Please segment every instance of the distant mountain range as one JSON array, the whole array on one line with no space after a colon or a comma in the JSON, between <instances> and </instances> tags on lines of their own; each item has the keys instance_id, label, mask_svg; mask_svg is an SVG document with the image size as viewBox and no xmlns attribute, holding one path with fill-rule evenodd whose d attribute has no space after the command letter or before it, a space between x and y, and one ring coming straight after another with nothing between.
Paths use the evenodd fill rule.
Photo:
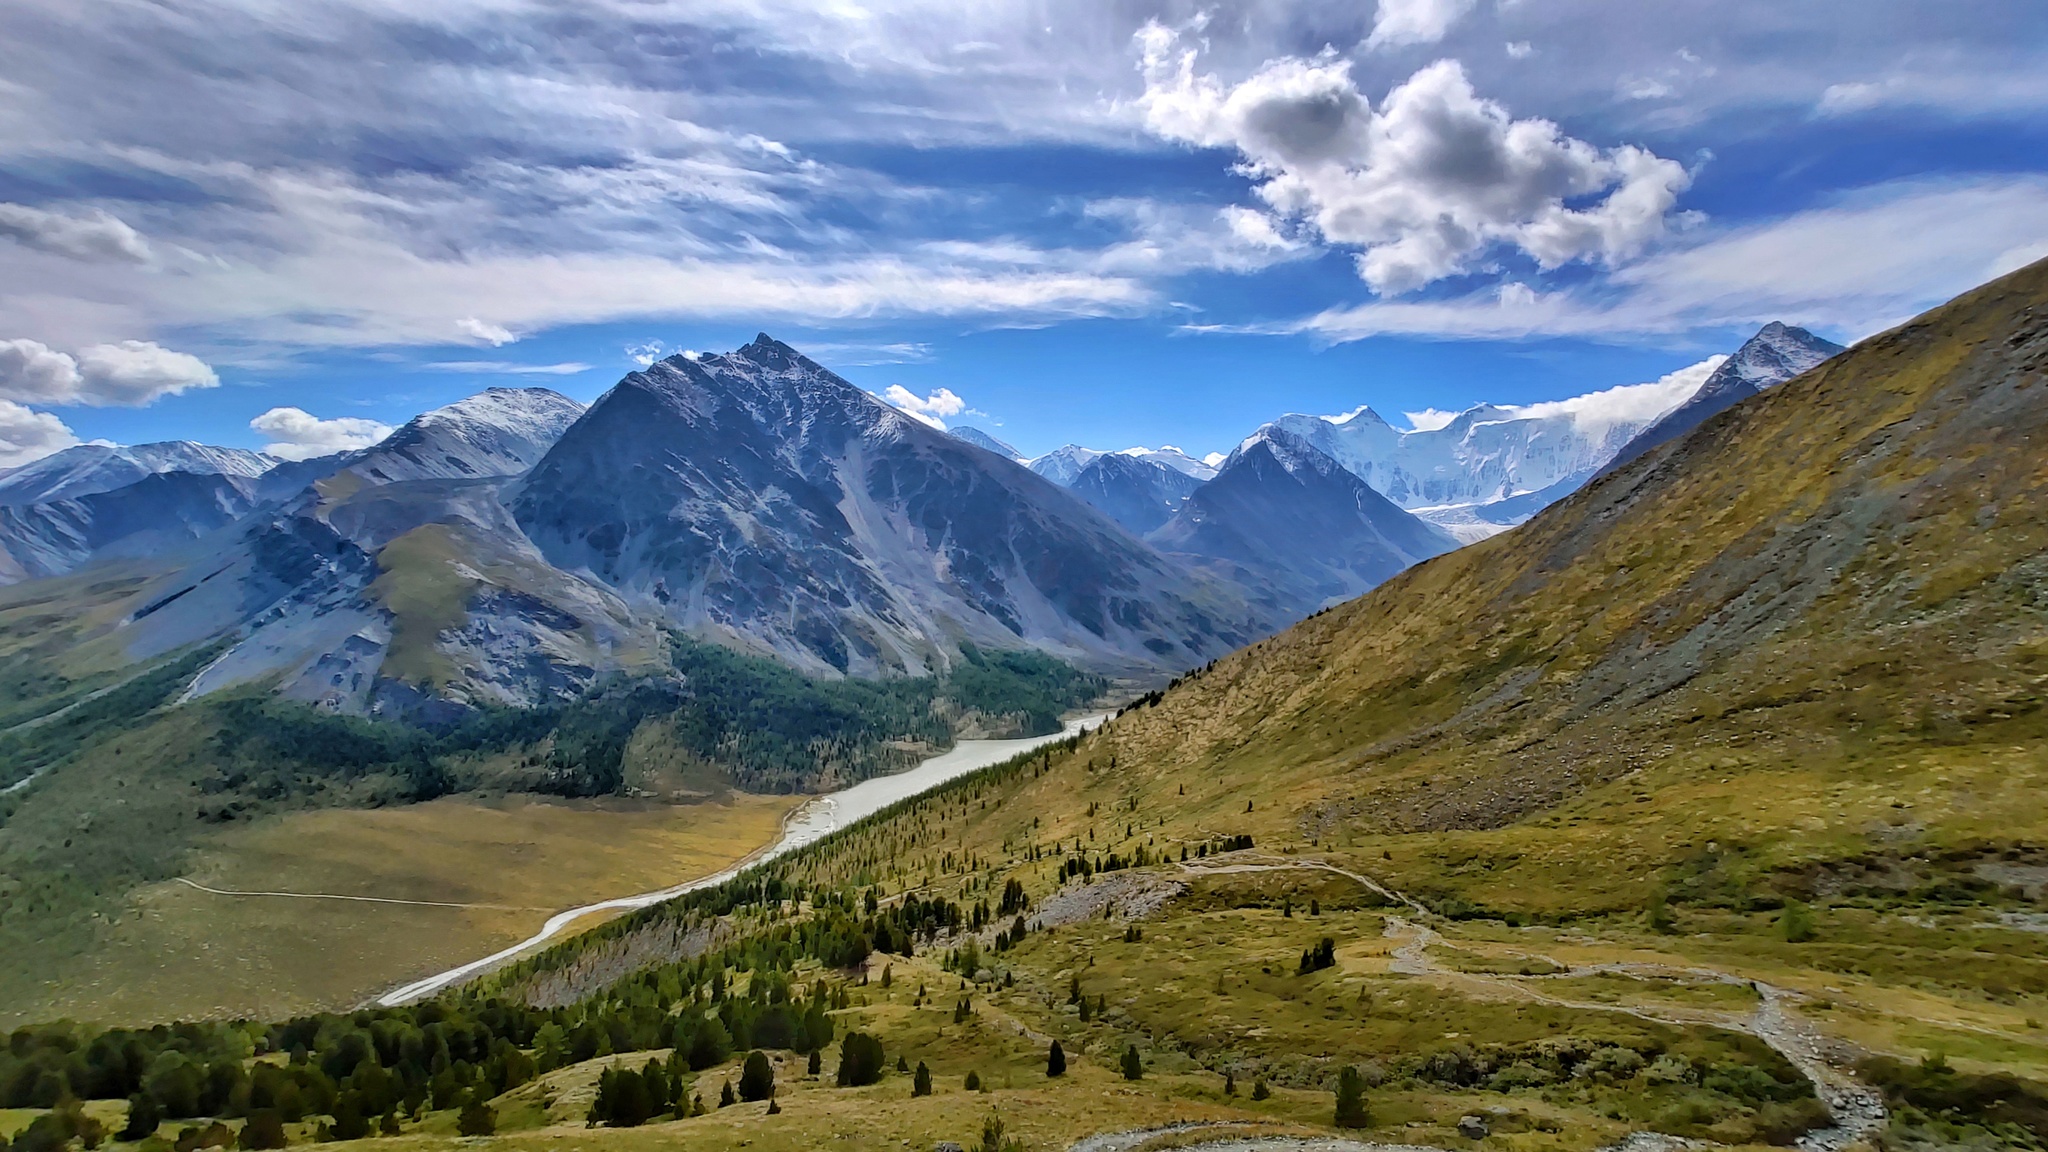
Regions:
<instances>
[{"instance_id":1,"label":"distant mountain range","mask_svg":"<svg viewBox=\"0 0 2048 1152\"><path fill-rule=\"evenodd\" d=\"M1397 430L1367 408L1339 417L1287 415L1257 430L1228 455L1199 460L1173 447L1101 451L1070 445L1032 459L977 428L940 429L898 411L766 335L728 354L670 358L631 374L589 408L548 389L495 389L417 417L371 448L299 463L195 444L83 445L0 475L0 584L104 571L77 588L92 610L64 619L96 661L142 660L207 642L227 645L193 690L257 681L339 711L417 715L488 700L521 705L580 691L608 672L653 665L669 628L775 656L813 674L890 675L949 667L965 645L1036 648L1099 671L1148 679L1189 667L1379 584L1404 568L1519 523L1655 437L1682 434L1721 409L1810 367L1837 349L1801 330L1772 324L1730 358L1623 404L1480 405L1427 428Z\"/></svg>"}]
</instances>

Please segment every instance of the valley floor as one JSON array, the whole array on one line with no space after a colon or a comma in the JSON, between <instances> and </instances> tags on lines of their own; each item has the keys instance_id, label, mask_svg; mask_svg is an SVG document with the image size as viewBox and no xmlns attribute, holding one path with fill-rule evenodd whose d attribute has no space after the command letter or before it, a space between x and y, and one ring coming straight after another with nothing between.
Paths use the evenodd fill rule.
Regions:
<instances>
[{"instance_id":1,"label":"valley floor","mask_svg":"<svg viewBox=\"0 0 2048 1152\"><path fill-rule=\"evenodd\" d=\"M804 798L730 792L717 801L681 806L634 802L452 797L410 806L292 813L216 834L201 847L187 877L137 890L96 949L77 960L69 978L5 999L0 1027L65 1017L110 1022L242 1017L278 1019L309 1011L347 1009L399 984L494 951L527 937L549 913L598 898L641 892L726 868L776 839L785 818ZM319 894L372 898L336 900L223 892Z\"/></svg>"}]
</instances>

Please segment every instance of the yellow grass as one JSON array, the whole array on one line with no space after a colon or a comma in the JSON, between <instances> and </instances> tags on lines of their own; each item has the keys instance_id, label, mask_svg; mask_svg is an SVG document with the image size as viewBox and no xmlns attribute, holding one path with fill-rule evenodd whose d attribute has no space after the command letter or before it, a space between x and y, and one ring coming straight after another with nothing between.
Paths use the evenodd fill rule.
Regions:
<instances>
[{"instance_id":1,"label":"yellow grass","mask_svg":"<svg viewBox=\"0 0 2048 1152\"><path fill-rule=\"evenodd\" d=\"M449 798L403 808L297 813L219 835L200 852L189 879L222 890L351 895L475 905L461 908L210 894L174 880L140 889L106 941L39 1002L8 1006L4 1016L25 1020L68 1016L110 1023L239 1016L278 1020L307 1010L348 1008L401 983L482 956L529 936L556 910L670 885L716 871L771 843L796 799L730 793L720 802L687 806L504 799Z\"/></svg>"}]
</instances>

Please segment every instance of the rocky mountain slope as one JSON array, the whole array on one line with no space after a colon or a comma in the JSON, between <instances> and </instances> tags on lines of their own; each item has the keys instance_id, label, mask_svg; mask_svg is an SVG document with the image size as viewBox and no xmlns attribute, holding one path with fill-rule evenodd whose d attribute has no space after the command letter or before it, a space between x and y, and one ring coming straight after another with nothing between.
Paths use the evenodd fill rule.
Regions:
<instances>
[{"instance_id":1,"label":"rocky mountain slope","mask_svg":"<svg viewBox=\"0 0 2048 1152\"><path fill-rule=\"evenodd\" d=\"M583 404L545 388L494 388L414 418L382 441L349 457L343 468L372 483L427 479L464 479L518 475L533 467L583 412Z\"/></svg>"},{"instance_id":2,"label":"rocky mountain slope","mask_svg":"<svg viewBox=\"0 0 2048 1152\"><path fill-rule=\"evenodd\" d=\"M728 355L668 359L627 377L591 409L509 495L519 525L556 567L590 575L650 616L777 654L801 668L867 674L943 666L960 642L1033 647L1094 667L1135 669L1183 667L1259 634L1261 625L1232 588L1184 569L1034 474L898 412L766 335Z\"/></svg>"},{"instance_id":3,"label":"rocky mountain slope","mask_svg":"<svg viewBox=\"0 0 2048 1152\"><path fill-rule=\"evenodd\" d=\"M969 426L955 426L947 429L954 437L996 453L1006 459L1021 462L1025 459L1015 448L1004 441L979 429Z\"/></svg>"},{"instance_id":4,"label":"rocky mountain slope","mask_svg":"<svg viewBox=\"0 0 2048 1152\"><path fill-rule=\"evenodd\" d=\"M1798 328L1775 322L1765 326L1713 372L1688 400L1650 425L1624 446L1607 468L1617 468L1667 441L1681 437L1715 415L1752 396L1795 377L1843 351L1843 347Z\"/></svg>"},{"instance_id":5,"label":"rocky mountain slope","mask_svg":"<svg viewBox=\"0 0 2048 1152\"><path fill-rule=\"evenodd\" d=\"M1213 480L1194 489L1173 517L1148 538L1167 551L1229 562L1271 590L1290 615L1299 616L1371 588L1413 564L1456 548L1455 538L1398 507L1322 451L1283 430L1269 428L1235 452Z\"/></svg>"},{"instance_id":6,"label":"rocky mountain slope","mask_svg":"<svg viewBox=\"0 0 2048 1152\"><path fill-rule=\"evenodd\" d=\"M1203 484L1203 479L1126 453L1109 453L1098 456L1083 468L1068 487L1075 495L1134 534L1142 536L1164 525L1185 503L1189 496Z\"/></svg>"},{"instance_id":7,"label":"rocky mountain slope","mask_svg":"<svg viewBox=\"0 0 2048 1152\"><path fill-rule=\"evenodd\" d=\"M91 491L76 496L24 505L0 506L0 585L66 574L96 559L120 556L144 556L185 545L240 518L255 508L254 485L248 476L166 470L112 491Z\"/></svg>"}]
</instances>

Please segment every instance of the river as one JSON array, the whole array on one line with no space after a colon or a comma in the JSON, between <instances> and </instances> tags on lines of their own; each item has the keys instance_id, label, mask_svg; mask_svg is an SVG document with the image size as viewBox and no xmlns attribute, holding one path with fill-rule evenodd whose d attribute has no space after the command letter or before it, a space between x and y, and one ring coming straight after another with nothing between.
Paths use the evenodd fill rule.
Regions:
<instances>
[{"instance_id":1,"label":"river","mask_svg":"<svg viewBox=\"0 0 2048 1152\"><path fill-rule=\"evenodd\" d=\"M387 1007L420 999L529 952L563 934L575 922L594 913L639 909L730 880L744 869L774 859L816 841L900 801L922 793L948 781L1100 725L1108 716L1102 712L1067 721L1061 732L1044 736L1009 740L962 740L947 752L928 759L902 773L873 778L808 801L785 821L780 839L735 866L661 890L610 899L566 910L550 917L535 935L496 953L406 985L380 996L376 1002Z\"/></svg>"}]
</instances>

